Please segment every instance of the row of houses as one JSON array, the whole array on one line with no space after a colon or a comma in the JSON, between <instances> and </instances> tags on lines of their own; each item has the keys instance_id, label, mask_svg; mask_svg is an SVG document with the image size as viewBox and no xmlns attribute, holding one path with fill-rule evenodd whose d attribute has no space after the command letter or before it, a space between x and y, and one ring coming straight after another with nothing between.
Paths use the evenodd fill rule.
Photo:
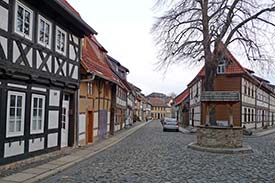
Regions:
<instances>
[{"instance_id":1,"label":"row of houses","mask_svg":"<svg viewBox=\"0 0 275 183\"><path fill-rule=\"evenodd\" d=\"M274 86L268 81L256 75L253 71L242 66L231 53L228 49L225 53L224 59L219 62L216 75L214 81L214 91L219 92L223 91L228 93L233 92L239 95L240 100L232 105L223 105L226 103L216 103L216 120L218 125L229 126L230 124L230 114L233 114L233 125L243 127L250 129L263 128L274 125L275 103L275 99ZM203 102L201 97L204 92L204 88L205 68L203 67L192 81L188 84L187 88L174 99L174 105L177 109L177 117L183 126L193 125L191 126L205 125L207 120L207 104Z\"/></svg>"},{"instance_id":2,"label":"row of houses","mask_svg":"<svg viewBox=\"0 0 275 183\"><path fill-rule=\"evenodd\" d=\"M83 145L91 143L98 139L111 135L124 128L133 124L135 115L147 110L140 120L144 120L150 113L150 108L143 104L141 90L126 80L129 70L118 61L109 55L106 49L96 39L97 32L84 21L76 10L65 0L0 0L0 111L0 165L20 160L45 153L59 150L64 147ZM136 108L137 103L141 103L142 109Z\"/></svg>"}]
</instances>

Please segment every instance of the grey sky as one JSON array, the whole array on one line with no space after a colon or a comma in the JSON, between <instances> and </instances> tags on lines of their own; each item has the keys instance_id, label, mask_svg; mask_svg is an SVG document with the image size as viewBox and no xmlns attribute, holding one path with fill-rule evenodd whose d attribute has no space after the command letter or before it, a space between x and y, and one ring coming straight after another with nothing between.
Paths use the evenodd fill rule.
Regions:
<instances>
[{"instance_id":1,"label":"grey sky","mask_svg":"<svg viewBox=\"0 0 275 183\"><path fill-rule=\"evenodd\" d=\"M96 0L68 0L71 4L81 15L84 20L98 32L97 38L102 45L107 49L109 54L120 62L130 70L130 74L128 76L128 80L137 86L142 89L143 93L148 94L152 92L162 92L168 94L172 92L178 94L185 89L187 84L193 79L202 66L201 64L194 68L189 68L185 65L181 64L175 65L170 68L164 76L162 71L155 71L157 59L157 51L155 48L150 31L156 15L152 8L154 4L155 0ZM232 49L230 49L236 58L239 58ZM242 62L240 63L247 66L248 65Z\"/></svg>"}]
</instances>

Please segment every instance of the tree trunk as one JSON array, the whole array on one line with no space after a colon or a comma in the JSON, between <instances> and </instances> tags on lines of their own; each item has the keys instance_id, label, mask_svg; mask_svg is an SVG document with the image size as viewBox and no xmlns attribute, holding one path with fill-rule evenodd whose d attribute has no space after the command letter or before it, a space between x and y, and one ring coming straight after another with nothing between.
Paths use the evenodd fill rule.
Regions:
<instances>
[{"instance_id":1,"label":"tree trunk","mask_svg":"<svg viewBox=\"0 0 275 183\"><path fill-rule=\"evenodd\" d=\"M205 63L205 78L204 85L205 91L214 91L214 81L216 73L216 65L213 59L211 57L207 60L206 58ZM210 125L216 125L216 112L214 103L209 105L209 111L208 109L209 115L209 121Z\"/></svg>"}]
</instances>

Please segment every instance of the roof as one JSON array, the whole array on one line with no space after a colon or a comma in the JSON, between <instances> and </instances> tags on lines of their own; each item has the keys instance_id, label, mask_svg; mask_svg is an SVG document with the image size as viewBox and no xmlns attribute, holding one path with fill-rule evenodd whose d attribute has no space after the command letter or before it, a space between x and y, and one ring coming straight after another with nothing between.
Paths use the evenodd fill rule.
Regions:
<instances>
[{"instance_id":1,"label":"roof","mask_svg":"<svg viewBox=\"0 0 275 183\"><path fill-rule=\"evenodd\" d=\"M51 1L45 0L44 1L50 4L51 3L55 3L54 7L57 8L58 8L58 6L65 10L70 16L62 15L74 25L77 26L77 24L79 24L83 27L77 27L81 29L85 32L85 35L93 34L97 34L97 32L84 21L81 17L78 11L75 9L73 7L67 0L55 0Z\"/></svg>"},{"instance_id":2,"label":"roof","mask_svg":"<svg viewBox=\"0 0 275 183\"><path fill-rule=\"evenodd\" d=\"M107 80L117 83L119 82L115 75L112 71L107 63L106 56L106 52L99 47L97 43L96 41L95 43L96 38L93 36L89 37L85 37L84 40L84 45L82 48L82 59L81 64L83 65L87 72L96 74L98 76Z\"/></svg>"},{"instance_id":3,"label":"roof","mask_svg":"<svg viewBox=\"0 0 275 183\"><path fill-rule=\"evenodd\" d=\"M224 56L228 61L229 59L230 64L228 64L224 73L225 75L238 74L247 74L252 77L250 74L254 72L250 70L243 67L232 54L226 47L226 49L224 55ZM205 75L205 66L203 66L197 75L188 85L189 86L194 81L198 78L200 77L204 77Z\"/></svg>"},{"instance_id":4,"label":"roof","mask_svg":"<svg viewBox=\"0 0 275 183\"><path fill-rule=\"evenodd\" d=\"M242 66L227 48L225 51L225 58L229 60L230 62L231 63L227 65L224 75L239 74L244 74L253 80L257 83L269 90L271 88L266 85L270 83L266 80L257 76L253 75L254 73L255 72ZM188 85L189 87L197 78L201 77L204 77L205 75L205 67L204 65L197 75ZM260 83L264 82L263 83L263 84Z\"/></svg>"},{"instance_id":5,"label":"roof","mask_svg":"<svg viewBox=\"0 0 275 183\"><path fill-rule=\"evenodd\" d=\"M146 96L149 97L155 97L166 98L166 95L162 93L154 92Z\"/></svg>"},{"instance_id":6,"label":"roof","mask_svg":"<svg viewBox=\"0 0 275 183\"><path fill-rule=\"evenodd\" d=\"M117 65L123 69L127 72L129 72L129 69L124 66L118 61L111 56L109 55L107 55L108 59L113 62Z\"/></svg>"},{"instance_id":7,"label":"roof","mask_svg":"<svg viewBox=\"0 0 275 183\"><path fill-rule=\"evenodd\" d=\"M174 100L176 105L180 104L181 103L187 98L188 98L188 97L190 93L190 91L188 87L187 89L185 89L182 93L177 96L176 96Z\"/></svg>"},{"instance_id":8,"label":"roof","mask_svg":"<svg viewBox=\"0 0 275 183\"><path fill-rule=\"evenodd\" d=\"M119 86L128 91L131 91L132 89L128 82L127 82L126 78L122 78L119 74L119 72L117 72L110 62L112 62L120 67L126 68L122 66L117 60L112 57L108 55L107 56L107 62L108 62L111 69L115 76L119 82L118 81Z\"/></svg>"},{"instance_id":9,"label":"roof","mask_svg":"<svg viewBox=\"0 0 275 183\"><path fill-rule=\"evenodd\" d=\"M77 15L80 16L79 12L75 9L74 8L67 0L59 0L63 3L69 8Z\"/></svg>"},{"instance_id":10,"label":"roof","mask_svg":"<svg viewBox=\"0 0 275 183\"><path fill-rule=\"evenodd\" d=\"M149 98L148 102L149 100L149 102L152 106L163 107L169 107L165 101L165 100L160 98L154 97L150 98Z\"/></svg>"},{"instance_id":11,"label":"roof","mask_svg":"<svg viewBox=\"0 0 275 183\"><path fill-rule=\"evenodd\" d=\"M226 49L225 54L225 58L229 60L230 60L230 64L228 64L224 73L225 74L238 74L247 73L248 71L243 67L241 65L237 60L231 53L228 49ZM205 67L203 67L198 74L198 76L205 76ZM250 73L250 70L249 71Z\"/></svg>"}]
</instances>

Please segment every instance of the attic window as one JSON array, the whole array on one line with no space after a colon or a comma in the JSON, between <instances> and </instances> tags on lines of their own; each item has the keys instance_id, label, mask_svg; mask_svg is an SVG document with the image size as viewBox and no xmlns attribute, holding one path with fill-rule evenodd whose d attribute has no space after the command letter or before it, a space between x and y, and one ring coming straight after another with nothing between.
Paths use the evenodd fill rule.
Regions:
<instances>
[{"instance_id":1,"label":"attic window","mask_svg":"<svg viewBox=\"0 0 275 183\"><path fill-rule=\"evenodd\" d=\"M224 59L222 59L219 63L218 67L217 68L217 74L221 74L225 73L227 64L227 61Z\"/></svg>"}]
</instances>

